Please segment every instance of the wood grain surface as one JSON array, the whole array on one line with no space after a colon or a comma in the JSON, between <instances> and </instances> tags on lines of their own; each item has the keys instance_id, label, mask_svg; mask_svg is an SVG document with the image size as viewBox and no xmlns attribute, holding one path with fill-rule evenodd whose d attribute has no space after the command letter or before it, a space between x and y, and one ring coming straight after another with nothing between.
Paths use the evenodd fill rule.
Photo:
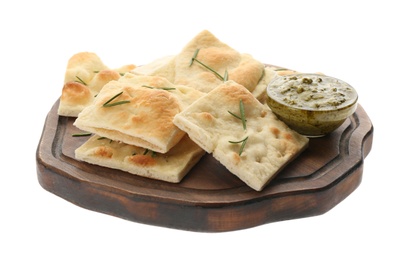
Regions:
<instances>
[{"instance_id":1,"label":"wood grain surface","mask_svg":"<svg viewBox=\"0 0 408 260\"><path fill-rule=\"evenodd\" d=\"M364 109L359 105L356 111L341 127L331 134L324 137L311 139L308 149L286 167L260 192L254 191L232 174L209 154L205 155L180 183L176 184L140 177L117 170L97 166L78 161L74 157L74 150L90 137L72 137L72 133L81 132L73 126L74 118L57 116L58 99L47 116L41 138L38 145L36 157L38 181L44 189L81 207L140 223L185 230L205 232L216 232L238 230L278 221L315 216L325 213L338 204L356 189L362 180L364 159L371 150L373 138L373 126Z\"/></svg>"}]
</instances>

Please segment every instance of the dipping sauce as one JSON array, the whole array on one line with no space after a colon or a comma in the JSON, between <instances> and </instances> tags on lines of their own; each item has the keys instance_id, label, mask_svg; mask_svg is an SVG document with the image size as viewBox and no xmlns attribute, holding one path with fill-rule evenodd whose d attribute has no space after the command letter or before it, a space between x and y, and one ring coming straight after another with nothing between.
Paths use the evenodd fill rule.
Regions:
<instances>
[{"instance_id":1,"label":"dipping sauce","mask_svg":"<svg viewBox=\"0 0 408 260\"><path fill-rule=\"evenodd\" d=\"M276 78L268 85L267 90L268 99L267 102L269 106L276 115L290 127L300 133L311 137L322 136L331 132L340 126L345 120L349 116L356 110L358 95L354 88L344 81L328 76L316 74L295 74L293 75L281 76Z\"/></svg>"}]
</instances>

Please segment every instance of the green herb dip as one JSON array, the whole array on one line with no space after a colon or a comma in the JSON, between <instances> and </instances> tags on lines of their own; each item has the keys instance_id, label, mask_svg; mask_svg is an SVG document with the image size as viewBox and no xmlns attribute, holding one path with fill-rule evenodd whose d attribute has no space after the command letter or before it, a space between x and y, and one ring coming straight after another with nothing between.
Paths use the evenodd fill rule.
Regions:
<instances>
[{"instance_id":1,"label":"green herb dip","mask_svg":"<svg viewBox=\"0 0 408 260\"><path fill-rule=\"evenodd\" d=\"M279 102L299 109L318 110L330 110L348 105L356 101L357 95L356 91L351 86L345 82L335 78L317 74L298 74L294 75L282 76L275 80L269 85L267 90L268 96Z\"/></svg>"}]
</instances>

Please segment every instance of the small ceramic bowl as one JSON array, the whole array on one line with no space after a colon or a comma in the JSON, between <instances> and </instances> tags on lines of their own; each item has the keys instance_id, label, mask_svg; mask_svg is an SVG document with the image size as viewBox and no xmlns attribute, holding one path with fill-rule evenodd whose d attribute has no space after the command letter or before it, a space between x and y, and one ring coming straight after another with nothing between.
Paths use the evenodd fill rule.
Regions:
<instances>
[{"instance_id":1,"label":"small ceramic bowl","mask_svg":"<svg viewBox=\"0 0 408 260\"><path fill-rule=\"evenodd\" d=\"M291 128L301 134L310 137L319 137L329 134L343 124L346 119L355 112L357 105L358 95L355 89L347 83L341 80L328 76L317 74L294 74L292 75L282 76L278 77L271 81L267 88L267 104L280 120L284 122Z\"/></svg>"}]
</instances>

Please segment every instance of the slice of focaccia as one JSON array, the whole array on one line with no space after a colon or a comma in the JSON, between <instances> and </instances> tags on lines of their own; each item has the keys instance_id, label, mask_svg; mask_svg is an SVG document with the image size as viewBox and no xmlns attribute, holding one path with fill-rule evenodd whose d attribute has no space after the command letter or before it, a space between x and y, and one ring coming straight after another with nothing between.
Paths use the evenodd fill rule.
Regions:
<instances>
[{"instance_id":1,"label":"slice of focaccia","mask_svg":"<svg viewBox=\"0 0 408 260\"><path fill-rule=\"evenodd\" d=\"M165 78L170 81L174 83L175 71L175 64L174 64L176 56L164 56L166 57L159 58L145 65L139 66L132 70L131 73L133 73L137 75L141 75L160 76Z\"/></svg>"},{"instance_id":2,"label":"slice of focaccia","mask_svg":"<svg viewBox=\"0 0 408 260\"><path fill-rule=\"evenodd\" d=\"M174 147L165 154L155 153L144 148L126 144L121 142L114 141L94 135L89 139L85 143L75 150L75 157L79 160L85 161L85 162L110 168L117 169L137 175L154 179L175 183L180 182L187 173L199 160L206 152L189 139L187 135Z\"/></svg>"},{"instance_id":3,"label":"slice of focaccia","mask_svg":"<svg viewBox=\"0 0 408 260\"><path fill-rule=\"evenodd\" d=\"M237 176L249 186L258 191L262 190L267 183L288 163L307 147L309 139L292 130L280 121L276 117L267 106L262 104L243 86L233 81L229 81L220 85L205 96L199 99L182 112L175 116L174 123L181 129L188 133L191 139L212 155L231 172Z\"/></svg>"},{"instance_id":4,"label":"slice of focaccia","mask_svg":"<svg viewBox=\"0 0 408 260\"><path fill-rule=\"evenodd\" d=\"M266 90L267 87L274 77L278 76L277 72L271 67L267 66L266 65L264 72L264 74L262 78L258 83L258 84L252 92L252 93L256 99L257 98L261 103L265 103L267 97Z\"/></svg>"},{"instance_id":5,"label":"slice of focaccia","mask_svg":"<svg viewBox=\"0 0 408 260\"><path fill-rule=\"evenodd\" d=\"M201 64L203 64L215 71L223 78L226 70L228 74L228 79L232 80L246 87L249 91L253 91L262 77L263 76L264 64L254 59L251 55L241 53L231 47L225 43L221 41L208 31L204 30L192 39L182 50L177 56L175 62L175 83L194 87L203 92L209 92L223 81L213 72ZM197 60L192 62L194 56ZM196 56L197 49L199 50Z\"/></svg>"},{"instance_id":6,"label":"slice of focaccia","mask_svg":"<svg viewBox=\"0 0 408 260\"><path fill-rule=\"evenodd\" d=\"M119 81L111 81L104 86L93 103L84 109L78 116L74 123L75 126L83 130L103 136L116 141L121 141L125 143L146 148L155 152L166 153L181 140L185 133L172 123L174 116L203 94L196 90L182 86L178 86L174 85L162 77L131 75L128 79L125 75L123 80Z\"/></svg>"},{"instance_id":7,"label":"slice of focaccia","mask_svg":"<svg viewBox=\"0 0 408 260\"><path fill-rule=\"evenodd\" d=\"M81 52L72 56L69 60L67 66L58 112L58 115L75 117L87 106L91 104L94 98L105 84L112 80L117 80L125 73L136 68L136 65L126 65L116 69L109 69L95 53L87 52Z\"/></svg>"},{"instance_id":8,"label":"slice of focaccia","mask_svg":"<svg viewBox=\"0 0 408 260\"><path fill-rule=\"evenodd\" d=\"M207 93L224 81L219 76L224 77L227 70L228 75L228 79L233 80L244 86L250 91L256 91L256 96L262 96L262 89L266 88L264 82L259 82L264 76L264 64L254 59L251 55L241 53L222 42L209 31L205 30L196 35L189 43L188 42L179 54L158 59L150 63L136 68L131 72L140 75L156 75L164 77L173 83L187 86L195 88L203 92ZM191 63L193 57L198 49L198 52L195 61ZM209 69L215 70L215 73Z\"/></svg>"}]
</instances>

